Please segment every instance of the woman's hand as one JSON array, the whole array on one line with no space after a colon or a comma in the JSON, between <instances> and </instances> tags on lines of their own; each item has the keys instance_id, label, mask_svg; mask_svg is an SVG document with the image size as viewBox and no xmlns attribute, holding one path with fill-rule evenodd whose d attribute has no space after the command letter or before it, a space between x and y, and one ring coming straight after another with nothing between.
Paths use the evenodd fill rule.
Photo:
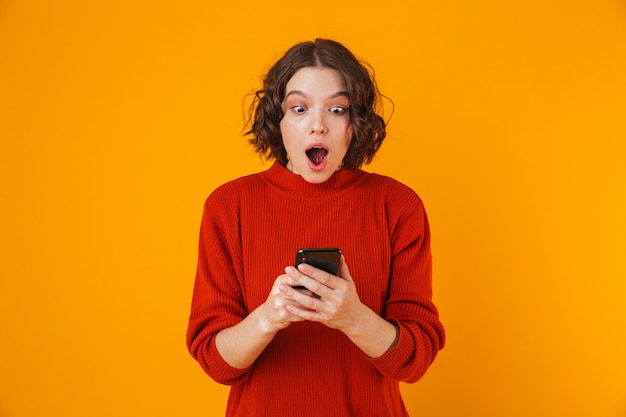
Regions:
<instances>
[{"instance_id":1,"label":"woman's hand","mask_svg":"<svg viewBox=\"0 0 626 417\"><path fill-rule=\"evenodd\" d=\"M304 263L295 268L290 266L285 268L287 281L279 284L279 291L287 298L296 302L284 304L290 318L294 316L300 319L319 322L331 328L338 329L347 335L357 347L370 357L378 357L384 354L396 344L399 334L399 329L391 323L380 316L367 306L361 303L344 257L342 255L339 268L338 277ZM305 287L310 291L305 291L294 289L297 284Z\"/></svg>"},{"instance_id":2,"label":"woman's hand","mask_svg":"<svg viewBox=\"0 0 626 417\"><path fill-rule=\"evenodd\" d=\"M279 285L279 290L283 296L295 302L286 304L285 308L291 317L295 316L303 320L316 321L324 324L329 327L348 332L362 312L364 307L359 298L355 286L344 257L342 255L340 263L338 277L305 263L300 264L297 268L289 266L285 268L287 281ZM305 286L308 290L299 290L292 288L298 285Z\"/></svg>"},{"instance_id":3,"label":"woman's hand","mask_svg":"<svg viewBox=\"0 0 626 417\"><path fill-rule=\"evenodd\" d=\"M252 365L265 348L279 331L289 326L291 323L304 320L304 318L292 313L291 308L300 311L307 311L307 308L294 299L286 296L280 291L281 287L292 281L285 273L276 278L271 290L265 302L254 310L239 323L231 327L225 328L216 335L216 346L223 359L234 368L244 369Z\"/></svg>"},{"instance_id":4,"label":"woman's hand","mask_svg":"<svg viewBox=\"0 0 626 417\"><path fill-rule=\"evenodd\" d=\"M289 326L291 323L305 320L304 318L292 313L293 310L300 311L307 311L308 309L296 300L285 295L280 289L291 281L290 276L283 274L277 277L267 298L264 304L260 306L259 311L260 324L264 332L275 333Z\"/></svg>"}]
</instances>

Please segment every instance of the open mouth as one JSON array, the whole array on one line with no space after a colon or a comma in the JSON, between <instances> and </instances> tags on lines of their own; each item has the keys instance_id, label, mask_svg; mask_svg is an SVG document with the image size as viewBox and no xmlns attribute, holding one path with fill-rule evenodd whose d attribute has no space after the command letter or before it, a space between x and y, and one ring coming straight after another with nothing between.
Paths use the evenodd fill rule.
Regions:
<instances>
[{"instance_id":1,"label":"open mouth","mask_svg":"<svg viewBox=\"0 0 626 417\"><path fill-rule=\"evenodd\" d=\"M317 166L321 165L324 161L328 153L329 152L325 149L321 147L317 146L311 148L306 151L307 156L312 163L316 166Z\"/></svg>"}]
</instances>

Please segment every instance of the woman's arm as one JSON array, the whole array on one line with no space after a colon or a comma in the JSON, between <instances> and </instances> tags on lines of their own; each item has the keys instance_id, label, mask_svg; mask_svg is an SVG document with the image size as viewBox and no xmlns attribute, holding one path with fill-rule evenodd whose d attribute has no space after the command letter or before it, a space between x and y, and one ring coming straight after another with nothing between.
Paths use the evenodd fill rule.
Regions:
<instances>
[{"instance_id":1,"label":"woman's arm","mask_svg":"<svg viewBox=\"0 0 626 417\"><path fill-rule=\"evenodd\" d=\"M298 309L304 309L304 307L293 300L288 299L280 292L279 288L287 279L286 275L281 275L275 281L267 300L236 325L224 329L217 334L215 341L217 350L223 359L233 368L244 369L252 365L265 348L279 331L287 327L293 322L302 321L300 317L289 312L286 306L290 305Z\"/></svg>"},{"instance_id":2,"label":"woman's arm","mask_svg":"<svg viewBox=\"0 0 626 417\"><path fill-rule=\"evenodd\" d=\"M362 313L357 314L355 323L351 327L342 330L352 341L357 346L368 356L372 358L377 358L383 355L393 348L397 342L399 334L399 328L388 321L382 318L368 307L363 305Z\"/></svg>"},{"instance_id":3,"label":"woman's arm","mask_svg":"<svg viewBox=\"0 0 626 417\"><path fill-rule=\"evenodd\" d=\"M235 200L219 194L224 189L218 189L206 202L201 225L199 247L198 264L194 286L187 338L188 349L208 375L220 383L230 385L242 382L249 374L249 368L278 332L292 322L301 320L284 309L287 304L296 302L283 296L277 288L288 278L284 275L277 277L265 301L260 304L253 311L247 311L242 296L243 292L242 283L243 268L241 264L242 255L239 234L232 224L237 224L236 209L225 204L233 205Z\"/></svg>"}]
</instances>

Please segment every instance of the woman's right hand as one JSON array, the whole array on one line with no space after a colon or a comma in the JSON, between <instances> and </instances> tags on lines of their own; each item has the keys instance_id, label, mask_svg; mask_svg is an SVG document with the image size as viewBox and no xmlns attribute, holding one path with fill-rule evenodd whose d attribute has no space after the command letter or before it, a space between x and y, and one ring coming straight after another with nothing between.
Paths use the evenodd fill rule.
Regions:
<instances>
[{"instance_id":1,"label":"woman's right hand","mask_svg":"<svg viewBox=\"0 0 626 417\"><path fill-rule=\"evenodd\" d=\"M223 359L231 366L235 368L244 369L251 366L265 348L279 331L287 327L293 322L304 321L301 318L289 312L286 307L290 305L303 309L307 308L280 291L280 287L289 285L289 277L285 274L277 277L265 302L260 305L240 322L233 326L225 328L216 335L216 347ZM314 295L306 290L297 290L306 293Z\"/></svg>"},{"instance_id":2,"label":"woman's right hand","mask_svg":"<svg viewBox=\"0 0 626 417\"><path fill-rule=\"evenodd\" d=\"M294 322L304 321L303 319L289 312L286 306L291 305L301 309L307 309L296 301L290 298L280 291L281 286L286 287L290 279L285 273L277 277L265 302L261 307L262 313L261 317L265 320L261 325L264 331L271 333L275 333L287 327ZM303 289L298 291L307 295L314 296L310 291Z\"/></svg>"}]
</instances>

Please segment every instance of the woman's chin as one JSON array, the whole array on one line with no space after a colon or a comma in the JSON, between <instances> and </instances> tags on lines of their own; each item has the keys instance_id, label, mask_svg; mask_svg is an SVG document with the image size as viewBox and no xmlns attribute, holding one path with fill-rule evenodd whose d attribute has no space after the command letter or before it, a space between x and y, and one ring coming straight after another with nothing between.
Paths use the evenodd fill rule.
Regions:
<instances>
[{"instance_id":1,"label":"woman's chin","mask_svg":"<svg viewBox=\"0 0 626 417\"><path fill-rule=\"evenodd\" d=\"M303 179L307 182L313 184L320 184L326 181L332 176L332 172L328 173L321 171L323 172L312 172L308 171L310 172L305 172L304 174L300 174Z\"/></svg>"},{"instance_id":2,"label":"woman's chin","mask_svg":"<svg viewBox=\"0 0 626 417\"><path fill-rule=\"evenodd\" d=\"M327 158L325 159L318 164L314 164L311 160L307 159L305 164L293 164L293 161L290 161L287 166L288 169L295 174L300 175L306 182L314 184L319 184L328 180L337 169L333 169Z\"/></svg>"}]
</instances>

